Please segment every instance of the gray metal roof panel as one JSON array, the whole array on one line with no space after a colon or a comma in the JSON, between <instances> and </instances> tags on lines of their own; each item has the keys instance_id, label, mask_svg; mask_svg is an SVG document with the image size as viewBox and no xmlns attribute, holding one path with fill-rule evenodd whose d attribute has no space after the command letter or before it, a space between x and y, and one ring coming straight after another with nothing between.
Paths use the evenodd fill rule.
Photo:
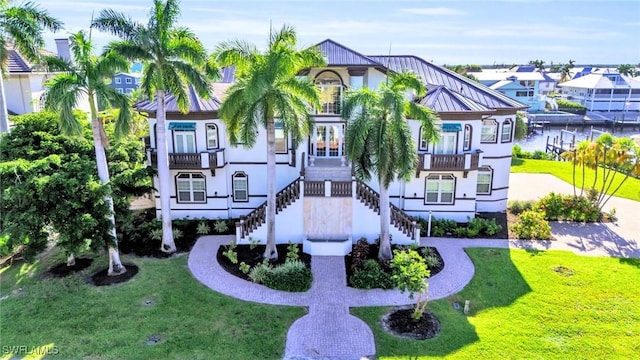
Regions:
<instances>
[{"instance_id":1,"label":"gray metal roof panel","mask_svg":"<svg viewBox=\"0 0 640 360\"><path fill-rule=\"evenodd\" d=\"M439 112L490 112L492 110L485 106L463 96L441 85L427 85L427 95L419 103Z\"/></svg>"},{"instance_id":2,"label":"gray metal roof panel","mask_svg":"<svg viewBox=\"0 0 640 360\"><path fill-rule=\"evenodd\" d=\"M443 67L433 64L415 56L368 56L372 59L377 61L384 66L394 71L410 71L421 77L426 84L431 85L442 85L448 89L490 109L505 108L514 108L519 109L526 108L527 106L479 83L463 76Z\"/></svg>"},{"instance_id":3,"label":"gray metal roof panel","mask_svg":"<svg viewBox=\"0 0 640 360\"><path fill-rule=\"evenodd\" d=\"M30 66L25 59L23 59L21 55L16 51L12 49L8 49L8 71L11 73L26 72L30 72L32 71Z\"/></svg>"},{"instance_id":4,"label":"gray metal roof panel","mask_svg":"<svg viewBox=\"0 0 640 360\"><path fill-rule=\"evenodd\" d=\"M188 92L190 103L188 113L209 112L214 112L219 110L221 103L219 99L212 94L208 99L204 99L197 94L194 89L190 85ZM165 94L165 111L168 113L177 113L181 112L177 105L177 100L175 96L171 94ZM157 101L144 100L135 105L136 110L147 112L157 112Z\"/></svg>"},{"instance_id":5,"label":"gray metal roof panel","mask_svg":"<svg viewBox=\"0 0 640 360\"><path fill-rule=\"evenodd\" d=\"M379 66L379 64L365 55L359 53L329 39L327 39L315 45L326 58L328 66L344 65Z\"/></svg>"}]
</instances>

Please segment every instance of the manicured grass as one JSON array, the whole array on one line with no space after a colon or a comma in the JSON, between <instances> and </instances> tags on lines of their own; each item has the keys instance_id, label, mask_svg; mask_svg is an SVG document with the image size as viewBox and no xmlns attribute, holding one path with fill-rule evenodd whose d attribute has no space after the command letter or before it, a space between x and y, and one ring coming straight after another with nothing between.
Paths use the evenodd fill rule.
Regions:
<instances>
[{"instance_id":1,"label":"manicured grass","mask_svg":"<svg viewBox=\"0 0 640 360\"><path fill-rule=\"evenodd\" d=\"M240 301L216 293L197 282L191 275L186 265L187 256L169 259L125 259L138 265L141 271L129 282L109 287L96 288L86 284L83 278L96 269L106 265L104 261L99 261L82 274L63 279L42 279L39 275L45 264L14 266L2 269L0 287L2 296L11 296L1 302L1 346L24 346L31 347L55 346L59 353L51 358L72 359L279 359L283 355L287 330L294 321L305 314L304 308L261 305ZM159 335L164 339L154 346L145 345L151 335ZM10 295L17 288L22 288L25 295L19 296ZM143 303L150 298L155 304L149 307Z\"/></svg>"},{"instance_id":2,"label":"manicured grass","mask_svg":"<svg viewBox=\"0 0 640 360\"><path fill-rule=\"evenodd\" d=\"M351 310L353 314L365 320L373 330L378 354L383 359L447 358L458 359L626 359L637 358L640 351L640 260L587 257L581 257L568 252L552 251L546 252L500 249L472 248L467 250L476 267L476 273L472 281L463 291L452 297L431 302L428 307L440 319L442 326L440 336L430 340L416 341L401 339L385 333L378 324L379 320L390 308L355 308ZM463 305L465 300L470 300L471 313L467 316L453 309L452 302L458 302ZM553 270L560 266L570 269L561 274Z\"/></svg>"},{"instance_id":3,"label":"manicured grass","mask_svg":"<svg viewBox=\"0 0 640 360\"><path fill-rule=\"evenodd\" d=\"M573 185L573 166L571 162L527 159L517 159L513 158L511 165L511 173L545 173L553 175ZM616 196L633 200L640 201L640 179L629 177L622 186L615 194ZM585 181L586 183L585 190L592 186L595 176L595 171L589 168L585 168ZM578 193L582 184L582 167L576 165L576 184ZM617 174L611 187L610 190L614 190L624 178L624 174ZM599 169L599 178L597 188L602 184L601 180L603 176L603 169Z\"/></svg>"}]
</instances>

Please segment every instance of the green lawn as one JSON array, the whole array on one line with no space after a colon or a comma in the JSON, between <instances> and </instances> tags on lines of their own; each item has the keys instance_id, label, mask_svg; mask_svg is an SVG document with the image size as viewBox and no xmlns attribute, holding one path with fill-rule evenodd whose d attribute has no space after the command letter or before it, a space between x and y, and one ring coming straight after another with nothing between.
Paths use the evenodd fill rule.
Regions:
<instances>
[{"instance_id":1,"label":"green lawn","mask_svg":"<svg viewBox=\"0 0 640 360\"><path fill-rule=\"evenodd\" d=\"M511 165L511 173L545 173L553 175L573 185L573 166L571 162L544 160L524 159L517 159L513 158ZM629 177L615 195L616 196L633 200L640 201L640 179ZM585 175L586 189L592 186L595 175L595 171L586 167ZM582 167L576 166L576 183L577 189L579 192L582 182ZM624 174L617 174L611 187L611 190L615 189L619 183L623 180ZM598 184L602 185L602 170L600 168Z\"/></svg>"},{"instance_id":2,"label":"green lawn","mask_svg":"<svg viewBox=\"0 0 640 360\"><path fill-rule=\"evenodd\" d=\"M431 302L428 307L438 316L443 326L439 336L431 340L414 341L397 338L384 332L377 322L389 308L353 308L352 313L366 321L374 331L378 355L383 359L435 358L470 359L636 359L640 351L640 260L609 258L583 257L567 252L530 252L519 250L471 248L466 250L476 266L476 273L472 281L463 291L452 297ZM468 299L471 305L471 313L467 317L452 308L453 301L463 303ZM561 274L553 270L559 265L571 269Z\"/></svg>"},{"instance_id":3,"label":"green lawn","mask_svg":"<svg viewBox=\"0 0 640 360\"><path fill-rule=\"evenodd\" d=\"M216 293L197 282L186 267L187 256L169 259L125 259L136 263L141 270L130 282L109 287L96 288L85 283L84 276L93 270L106 265L103 259L82 274L63 279L43 279L39 276L42 268L51 264L52 260L32 265L13 266L1 270L0 296L10 295L14 289L23 288L24 296L13 296L0 302L0 335L2 346L56 347L58 354L50 358L71 359L89 358L94 359L279 359L283 355L287 330L294 321L305 314L304 308L261 305L236 300ZM164 341L151 347L145 343L150 335L161 335ZM146 298L155 301L155 306L143 305Z\"/></svg>"}]
</instances>

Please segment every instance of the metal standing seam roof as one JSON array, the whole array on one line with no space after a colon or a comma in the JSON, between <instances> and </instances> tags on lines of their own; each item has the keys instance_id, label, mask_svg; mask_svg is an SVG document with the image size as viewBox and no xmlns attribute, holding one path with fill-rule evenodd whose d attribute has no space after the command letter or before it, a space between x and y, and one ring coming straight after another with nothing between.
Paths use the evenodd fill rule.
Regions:
<instances>
[{"instance_id":1,"label":"metal standing seam roof","mask_svg":"<svg viewBox=\"0 0 640 360\"><path fill-rule=\"evenodd\" d=\"M481 112L491 112L492 110L487 107L461 95L441 85L427 85L427 94L424 98L420 100L420 104L438 112L460 112L464 111Z\"/></svg>"},{"instance_id":2,"label":"metal standing seam roof","mask_svg":"<svg viewBox=\"0 0 640 360\"><path fill-rule=\"evenodd\" d=\"M328 66L349 65L372 66L379 66L379 63L366 56L348 48L330 39L327 39L316 45L321 53L326 56Z\"/></svg>"},{"instance_id":3,"label":"metal standing seam roof","mask_svg":"<svg viewBox=\"0 0 640 360\"><path fill-rule=\"evenodd\" d=\"M214 112L219 110L221 103L219 99L213 95L208 99L204 99L197 95L196 91L190 85L188 90L189 100L189 106L188 113L199 112ZM171 94L165 94L165 112L170 113L181 113L181 112L177 105L177 98ZM147 112L157 112L157 101L144 100L135 105L136 110Z\"/></svg>"},{"instance_id":4,"label":"metal standing seam roof","mask_svg":"<svg viewBox=\"0 0 640 360\"><path fill-rule=\"evenodd\" d=\"M528 106L510 98L501 93L443 67L438 66L410 54L409 56L369 56L369 58L377 61L384 66L394 71L410 71L420 76L427 85L440 85L450 90L490 109L512 108L521 109L527 108Z\"/></svg>"},{"instance_id":5,"label":"metal standing seam roof","mask_svg":"<svg viewBox=\"0 0 640 360\"><path fill-rule=\"evenodd\" d=\"M8 71L11 73L19 73L32 72L31 67L27 61L15 50L9 48L8 53Z\"/></svg>"}]
</instances>

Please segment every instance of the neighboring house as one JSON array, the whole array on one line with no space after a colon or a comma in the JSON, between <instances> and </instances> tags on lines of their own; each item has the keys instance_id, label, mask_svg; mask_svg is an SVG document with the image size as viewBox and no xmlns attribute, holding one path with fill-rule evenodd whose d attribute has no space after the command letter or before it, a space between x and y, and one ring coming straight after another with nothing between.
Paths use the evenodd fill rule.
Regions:
<instances>
[{"instance_id":1,"label":"neighboring house","mask_svg":"<svg viewBox=\"0 0 640 360\"><path fill-rule=\"evenodd\" d=\"M41 111L44 106L45 82L57 74L48 71L42 66L31 63L23 56L10 44L8 44L8 58L7 75L4 85L7 108L9 114L17 115L34 112ZM69 45L67 39L56 39L56 42L58 55L68 60L69 58ZM89 105L86 99L81 99L78 103L78 108L83 111L89 112ZM45 50L41 50L42 55L51 56L57 54Z\"/></svg>"},{"instance_id":2,"label":"neighboring house","mask_svg":"<svg viewBox=\"0 0 640 360\"><path fill-rule=\"evenodd\" d=\"M562 89L562 94L568 99L582 104L587 107L587 111L640 111L640 81L631 77L626 76L614 71L600 73L591 73L557 85Z\"/></svg>"},{"instance_id":3,"label":"neighboring house","mask_svg":"<svg viewBox=\"0 0 640 360\"><path fill-rule=\"evenodd\" d=\"M110 85L114 88L120 93L125 94L131 94L134 90L138 89L140 85L141 73L116 73L112 79Z\"/></svg>"},{"instance_id":4,"label":"neighboring house","mask_svg":"<svg viewBox=\"0 0 640 360\"><path fill-rule=\"evenodd\" d=\"M390 229L393 243L406 243L419 239L419 228L414 217L428 218L430 214L437 218L447 218L465 222L479 212L504 212L506 208L516 112L527 107L498 92L447 69L414 56L366 56L328 39L317 45L328 61L327 67L310 69L303 73L321 89L322 108L314 117L312 133L298 146L293 147L290 136L276 124L277 197L276 242L304 243L305 251L316 253L326 251L313 246L351 248L351 242L363 237L373 240L379 234L378 181L363 183L352 178L351 166L344 159L346 122L340 115L342 97L347 89L377 88L390 71L410 70L420 76L428 87L428 95L416 101L437 111L441 119L441 139L436 144L423 141L418 121L408 120L419 155L417 170L408 182L394 180L389 189L392 204ZM177 218L240 218L237 228L237 242L247 242L249 238L265 242L266 170L266 132L261 127L254 148L234 147L229 145L226 128L217 113L223 94L234 79L225 68L224 81L216 84L211 99L203 100L190 90L191 106L187 115L178 111L175 96L166 96L168 146L172 185L171 194L172 217ZM146 101L138 104L138 109L149 113L150 133L149 162L156 164L156 103ZM156 196L156 213L160 214L160 196ZM335 242L316 242L304 239L339 240Z\"/></svg>"},{"instance_id":5,"label":"neighboring house","mask_svg":"<svg viewBox=\"0 0 640 360\"><path fill-rule=\"evenodd\" d=\"M535 71L519 71L497 72L484 72L474 73L479 82L515 100L528 106L530 111L540 111L544 110L545 102L546 97L541 95L540 88L540 83L548 81L542 73ZM529 69L526 67L518 67L520 68Z\"/></svg>"}]
</instances>

